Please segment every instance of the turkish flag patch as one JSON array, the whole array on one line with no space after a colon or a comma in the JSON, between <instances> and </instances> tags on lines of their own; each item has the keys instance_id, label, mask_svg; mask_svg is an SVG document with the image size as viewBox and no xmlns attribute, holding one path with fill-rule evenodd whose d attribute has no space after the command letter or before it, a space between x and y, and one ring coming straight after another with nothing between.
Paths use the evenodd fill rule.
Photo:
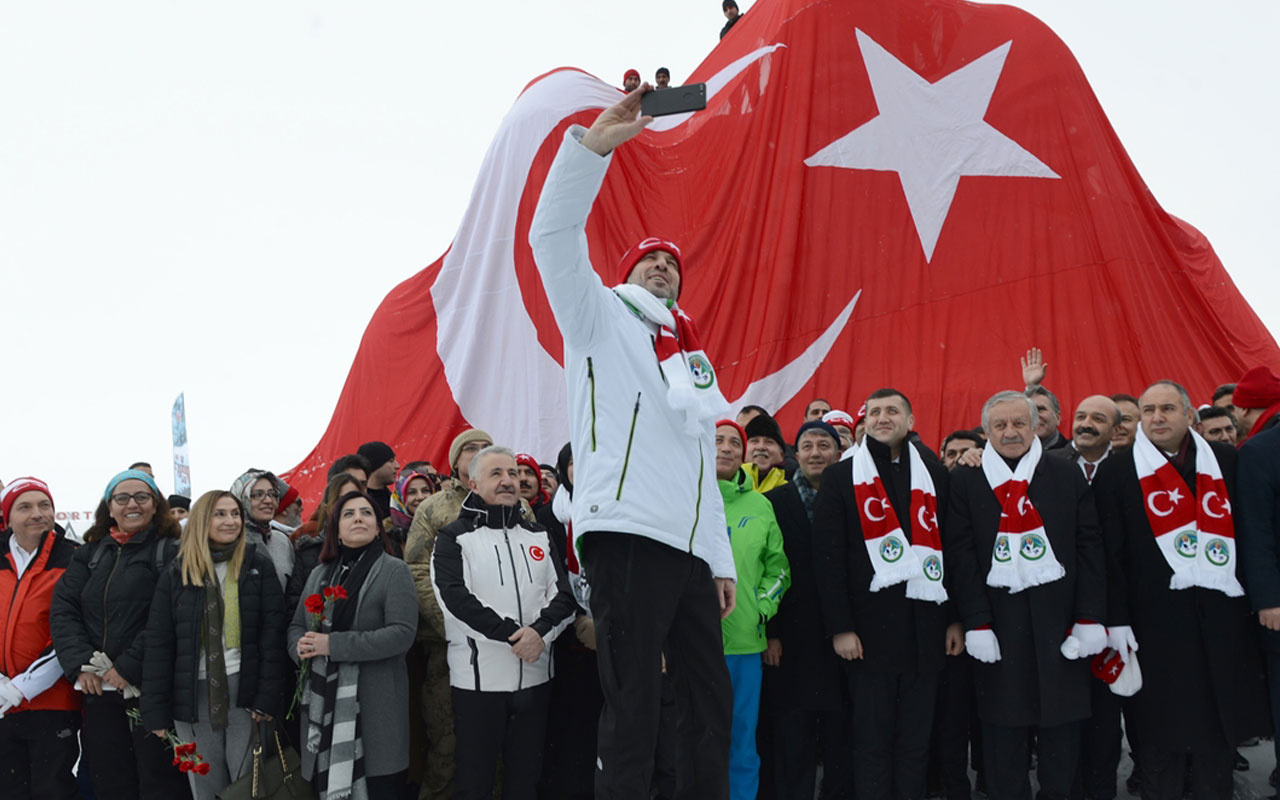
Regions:
<instances>
[{"instance_id":1,"label":"turkish flag patch","mask_svg":"<svg viewBox=\"0 0 1280 800\"><path fill-rule=\"evenodd\" d=\"M536 561L542 561L545 557L545 552L540 546L531 546L529 549L530 556Z\"/></svg>"}]
</instances>

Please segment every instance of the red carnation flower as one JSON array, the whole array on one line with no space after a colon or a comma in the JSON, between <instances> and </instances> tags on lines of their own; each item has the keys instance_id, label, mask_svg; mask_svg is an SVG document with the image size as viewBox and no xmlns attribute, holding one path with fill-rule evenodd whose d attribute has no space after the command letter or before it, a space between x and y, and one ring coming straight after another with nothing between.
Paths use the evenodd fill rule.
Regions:
<instances>
[{"instance_id":1,"label":"red carnation flower","mask_svg":"<svg viewBox=\"0 0 1280 800\"><path fill-rule=\"evenodd\" d=\"M325 602L322 596L318 594L312 594L305 599L305 607L308 612L312 614L322 614L324 610Z\"/></svg>"},{"instance_id":2,"label":"red carnation flower","mask_svg":"<svg viewBox=\"0 0 1280 800\"><path fill-rule=\"evenodd\" d=\"M179 765L179 769L181 773L186 773L191 771L193 767L193 762L187 760L183 760Z\"/></svg>"},{"instance_id":3,"label":"red carnation flower","mask_svg":"<svg viewBox=\"0 0 1280 800\"><path fill-rule=\"evenodd\" d=\"M175 755L172 761L172 765L176 767L180 765L181 759L176 755Z\"/></svg>"},{"instance_id":4,"label":"red carnation flower","mask_svg":"<svg viewBox=\"0 0 1280 800\"><path fill-rule=\"evenodd\" d=\"M322 591L324 598L331 598L335 596L335 590L333 586L325 586Z\"/></svg>"},{"instance_id":5,"label":"red carnation flower","mask_svg":"<svg viewBox=\"0 0 1280 800\"><path fill-rule=\"evenodd\" d=\"M348 594L344 586L335 586L333 595L336 599L340 599L344 600L348 598Z\"/></svg>"},{"instance_id":6,"label":"red carnation flower","mask_svg":"<svg viewBox=\"0 0 1280 800\"><path fill-rule=\"evenodd\" d=\"M210 765L206 762L202 762L194 766L194 770L197 774L202 775L207 775L210 770Z\"/></svg>"}]
</instances>

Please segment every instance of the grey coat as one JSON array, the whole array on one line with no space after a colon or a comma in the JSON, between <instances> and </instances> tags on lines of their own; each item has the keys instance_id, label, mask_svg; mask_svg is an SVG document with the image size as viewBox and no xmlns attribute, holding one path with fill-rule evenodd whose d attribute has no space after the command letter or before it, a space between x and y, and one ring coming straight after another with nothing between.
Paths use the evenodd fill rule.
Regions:
<instances>
[{"instance_id":1,"label":"grey coat","mask_svg":"<svg viewBox=\"0 0 1280 800\"><path fill-rule=\"evenodd\" d=\"M330 633L330 656L334 661L358 661L360 669L357 692L360 710L365 771L370 776L393 774L407 768L409 763L409 694L405 655L415 640L418 618L417 595L408 566L402 561L383 553L372 565L359 598L353 630ZM287 632L289 655L297 662L297 642L308 630L309 617L303 603L299 603ZM308 751L305 746L300 747L303 773L309 778L314 775L315 754ZM303 598L320 591L321 569L317 568L306 580ZM301 721L304 741L308 723L304 706Z\"/></svg>"}]
</instances>

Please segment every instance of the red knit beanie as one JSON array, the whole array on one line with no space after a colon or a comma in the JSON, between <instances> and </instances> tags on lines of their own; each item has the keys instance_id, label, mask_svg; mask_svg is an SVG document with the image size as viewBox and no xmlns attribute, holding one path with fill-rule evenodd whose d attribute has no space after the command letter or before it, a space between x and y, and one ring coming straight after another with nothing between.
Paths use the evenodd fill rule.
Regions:
<instances>
[{"instance_id":1,"label":"red knit beanie","mask_svg":"<svg viewBox=\"0 0 1280 800\"><path fill-rule=\"evenodd\" d=\"M677 265L677 271L681 278L681 284L683 284L683 269L682 256L678 246L669 240L659 237L647 237L633 246L624 254L619 263L617 283L626 283L635 265L648 254L654 251L661 250L671 253L675 258Z\"/></svg>"},{"instance_id":2,"label":"red knit beanie","mask_svg":"<svg viewBox=\"0 0 1280 800\"><path fill-rule=\"evenodd\" d=\"M0 521L7 525L10 510L18 497L29 491L38 491L48 496L52 505L53 499L47 483L33 477L22 477L16 479L0 490Z\"/></svg>"},{"instance_id":3,"label":"red knit beanie","mask_svg":"<svg viewBox=\"0 0 1280 800\"><path fill-rule=\"evenodd\" d=\"M277 511L277 515L283 513L299 498L300 494L297 488L293 486L289 486L287 490L278 502Z\"/></svg>"},{"instance_id":4,"label":"red knit beanie","mask_svg":"<svg viewBox=\"0 0 1280 800\"><path fill-rule=\"evenodd\" d=\"M736 421L728 419L722 419L716 423L716 428L723 426L729 426L735 429L739 434L743 450L742 456L745 460L747 437L745 431Z\"/></svg>"},{"instance_id":5,"label":"red knit beanie","mask_svg":"<svg viewBox=\"0 0 1280 800\"><path fill-rule=\"evenodd\" d=\"M541 472L540 465L532 455L524 453L518 453L515 459L518 465L529 467L540 479Z\"/></svg>"},{"instance_id":6,"label":"red knit beanie","mask_svg":"<svg viewBox=\"0 0 1280 800\"><path fill-rule=\"evenodd\" d=\"M1232 398L1232 404L1241 409L1266 409L1280 401L1280 378L1266 366L1258 366L1249 370L1238 382Z\"/></svg>"},{"instance_id":7,"label":"red knit beanie","mask_svg":"<svg viewBox=\"0 0 1280 800\"><path fill-rule=\"evenodd\" d=\"M640 74L637 69L632 68L627 70L624 74L623 82L624 80L624 84L628 78L633 77L640 79Z\"/></svg>"}]
</instances>

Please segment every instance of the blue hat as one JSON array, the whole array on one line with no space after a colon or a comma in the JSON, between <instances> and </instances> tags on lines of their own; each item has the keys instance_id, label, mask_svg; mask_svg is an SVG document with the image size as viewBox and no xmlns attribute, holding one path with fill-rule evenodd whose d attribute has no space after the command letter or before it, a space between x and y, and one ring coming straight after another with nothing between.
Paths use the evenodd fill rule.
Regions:
<instances>
[{"instance_id":1,"label":"blue hat","mask_svg":"<svg viewBox=\"0 0 1280 800\"><path fill-rule=\"evenodd\" d=\"M826 422L819 420L813 420L803 423L796 436L795 443L795 447L798 448L800 438L806 433L810 431L815 430L828 434L834 439L837 451L843 450L843 444L839 435L834 426Z\"/></svg>"},{"instance_id":2,"label":"blue hat","mask_svg":"<svg viewBox=\"0 0 1280 800\"><path fill-rule=\"evenodd\" d=\"M160 491L152 476L140 470L134 469L128 469L117 474L109 481L103 496L104 501L109 502L114 490L123 482L127 480L133 479L141 481L148 485L153 494L157 497L161 497Z\"/></svg>"}]
</instances>

